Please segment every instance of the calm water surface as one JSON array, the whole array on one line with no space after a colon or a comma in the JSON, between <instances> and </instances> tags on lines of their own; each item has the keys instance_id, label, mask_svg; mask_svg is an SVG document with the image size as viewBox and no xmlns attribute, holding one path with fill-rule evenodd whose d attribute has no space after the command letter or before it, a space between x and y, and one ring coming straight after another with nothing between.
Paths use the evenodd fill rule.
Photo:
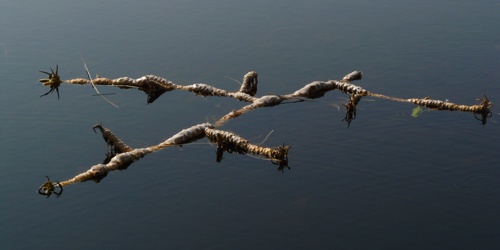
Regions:
<instances>
[{"instance_id":1,"label":"calm water surface","mask_svg":"<svg viewBox=\"0 0 500 250\"><path fill-rule=\"evenodd\" d=\"M204 140L179 148L168 148L147 156L124 171L111 172L100 184L88 182L67 186L61 198L38 196L36 191L48 175L53 180L66 181L105 159L105 142L90 128L100 121L133 148L155 145L183 129L207 121L212 122L245 104L232 99L212 97L203 98L184 91L169 92L147 106L145 93L100 86L101 93L117 93L106 97L118 105L118 109L98 97L90 86L61 85L59 101L55 93L39 98L49 90L36 81L44 76L38 70L47 71L57 65L63 80L87 76L79 54L83 56L92 75L114 78L125 76L136 78L149 74L161 76L180 84L204 83L231 91L237 90L244 74L252 70L259 73L259 96L270 94L288 94L315 80L339 79L353 70L364 71L363 80L355 83L372 92L403 98L433 98L473 106L483 94L500 106L500 1L442 1L307 1L240 2L228 1L172 1L160 3L155 1L95 1L3 2L0 11L0 102L1 164L0 249L251 249L496 249L500 243L500 210L499 110L493 106L493 115L484 126L470 113L438 111L424 112L416 118L410 116L414 105L367 97L357 106L357 116L348 129L342 105L349 97L339 92L328 92L322 99L255 110L227 123L221 128L238 134L254 143L260 143L271 130L276 131L262 144L267 147L290 144L289 170L282 173L269 161L244 155L226 154L222 162L216 163L215 147Z\"/></svg>"}]
</instances>

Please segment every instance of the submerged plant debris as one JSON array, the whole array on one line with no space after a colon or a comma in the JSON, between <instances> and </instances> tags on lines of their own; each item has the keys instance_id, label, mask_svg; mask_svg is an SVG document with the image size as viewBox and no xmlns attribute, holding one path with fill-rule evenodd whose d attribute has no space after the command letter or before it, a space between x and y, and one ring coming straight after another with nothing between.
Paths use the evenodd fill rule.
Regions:
<instances>
[{"instance_id":1,"label":"submerged plant debris","mask_svg":"<svg viewBox=\"0 0 500 250\"><path fill-rule=\"evenodd\" d=\"M260 97L256 97L258 80L258 74L253 71L247 73L239 90L234 93L205 84L199 83L185 86L176 84L164 78L152 75L148 75L135 79L124 77L113 79L104 78L99 76L92 80L89 74L89 80L82 78L73 79L64 81L60 80L57 65L55 73L51 68L51 72L40 71L50 77L39 81L50 87L50 91L41 96L47 95L56 90L59 100L59 86L63 83L103 85L115 86L119 88L136 88L148 95L148 104L152 103L164 93L175 90L185 90L201 96L213 96L234 98L240 101L251 103L237 110L231 111L213 124L204 123L182 130L165 141L156 145L144 148L134 149L128 146L108 129L103 127L101 123L94 126L94 132L100 131L106 144L107 156L103 163L92 166L89 170L63 182L52 182L48 179L37 192L48 197L52 194L61 195L64 186L74 183L91 180L97 183L107 176L108 172L125 169L134 162L150 153L167 147L183 145L205 137L217 145L216 156L216 161L220 162L223 158L223 153L253 154L268 159L275 165L279 165L278 170L291 169L288 165L288 155L290 146L281 145L273 148L261 147L250 143L245 139L231 132L215 129L215 128L252 110L264 107L273 107L281 104L288 100L295 102L323 97L327 92L336 90L349 95L349 101L345 104L346 114L342 121L346 121L348 128L356 117L356 107L364 96L372 96L400 102L412 103L418 106L411 115L415 117L422 112L422 107L435 110L459 111L473 113L475 118L484 125L492 115L490 109L493 105L486 96L477 100L482 102L476 105L459 105L445 101L433 100L427 97L422 99L417 98L403 99L372 93L350 82L362 79L362 72L356 71L348 74L341 80L315 81L310 83L290 94L284 95L277 95L273 94Z\"/></svg>"}]
</instances>

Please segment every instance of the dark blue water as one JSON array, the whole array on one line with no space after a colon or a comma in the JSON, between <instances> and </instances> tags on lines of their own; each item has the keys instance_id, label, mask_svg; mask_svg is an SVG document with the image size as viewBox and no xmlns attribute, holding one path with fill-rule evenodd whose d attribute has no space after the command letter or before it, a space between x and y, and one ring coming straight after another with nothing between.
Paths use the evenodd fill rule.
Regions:
<instances>
[{"instance_id":1,"label":"dark blue water","mask_svg":"<svg viewBox=\"0 0 500 250\"><path fill-rule=\"evenodd\" d=\"M183 129L207 121L213 122L229 112L247 104L228 98L202 97L183 91L168 92L151 104L146 105L146 95L140 91L99 86L100 93L116 93L107 97L118 109L96 96L91 86L61 85L59 101L55 93L39 98L50 89L37 81L47 76L37 70L48 71L58 65L62 79L86 78L81 53L91 73L110 78L154 74L181 84L203 83L236 92L244 74L253 70L259 73L258 96L269 94L288 94L315 80L339 79L354 70L364 71L364 79L355 83L372 92L402 98L433 98L473 106L484 93L494 103L500 103L500 3L495 1L392 1L381 3L366 1L276 1L270 2L122 1L3 2L0 11L0 106L1 162L0 249L7 249L160 249L496 249L500 242L500 205L499 112L496 105L484 127L470 112L426 111L416 118L410 116L415 105L370 97L364 97L357 107L357 116L347 128L343 106L349 96L336 92L327 93L322 99L255 110L229 122L219 128L239 134L253 143L260 143L271 130L275 132L262 144L267 147L290 144L289 170L282 173L268 160L237 154L225 154L221 163L216 163L215 146L203 140L181 147L168 148L149 155L122 171L112 172L98 184L87 182L66 186L60 198L38 196L36 191L49 175L51 180L66 181L105 159L105 142L91 128L100 121L133 148L156 145Z\"/></svg>"}]
</instances>

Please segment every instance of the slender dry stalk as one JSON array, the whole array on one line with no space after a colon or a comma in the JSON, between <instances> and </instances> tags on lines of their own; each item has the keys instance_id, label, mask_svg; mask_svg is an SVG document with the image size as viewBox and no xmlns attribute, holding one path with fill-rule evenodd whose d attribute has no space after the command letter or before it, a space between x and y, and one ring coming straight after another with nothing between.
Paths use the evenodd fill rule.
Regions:
<instances>
[{"instance_id":1,"label":"slender dry stalk","mask_svg":"<svg viewBox=\"0 0 500 250\"><path fill-rule=\"evenodd\" d=\"M89 71L87 66L82 56L79 54L83 62L89 79L91 84L92 84L93 89L94 88L98 95L99 95L109 103L116 107L116 108L120 108L118 106L110 101L101 94L96 87L93 82Z\"/></svg>"}]
</instances>

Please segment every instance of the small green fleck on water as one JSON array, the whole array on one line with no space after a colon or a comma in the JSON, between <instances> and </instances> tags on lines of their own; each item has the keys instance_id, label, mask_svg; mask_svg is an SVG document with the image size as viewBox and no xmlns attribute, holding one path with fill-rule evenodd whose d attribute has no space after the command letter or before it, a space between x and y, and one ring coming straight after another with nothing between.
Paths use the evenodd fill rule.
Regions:
<instances>
[{"instance_id":1,"label":"small green fleck on water","mask_svg":"<svg viewBox=\"0 0 500 250\"><path fill-rule=\"evenodd\" d=\"M417 117L419 115L423 112L421 107L419 106L415 108L414 107L412 114L413 117Z\"/></svg>"}]
</instances>

